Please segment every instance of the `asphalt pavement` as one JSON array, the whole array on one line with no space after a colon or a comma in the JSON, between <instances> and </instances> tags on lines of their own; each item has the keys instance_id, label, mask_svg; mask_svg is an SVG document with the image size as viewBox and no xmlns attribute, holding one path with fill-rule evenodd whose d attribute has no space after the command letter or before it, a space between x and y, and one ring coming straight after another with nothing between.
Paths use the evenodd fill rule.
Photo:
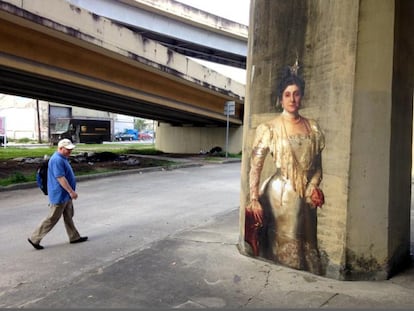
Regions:
<instances>
[{"instance_id":1,"label":"asphalt pavement","mask_svg":"<svg viewBox=\"0 0 414 311\"><path fill-rule=\"evenodd\" d=\"M295 270L243 255L238 251L239 229L239 209L235 208L229 212L218 214L207 223L181 231L153 243L144 249L133 252L104 267L90 271L78 276L63 287L54 289L46 296L21 306L23 308L153 308L161 309L168 308L234 308L253 309L258 308L285 309L289 308L300 309L324 308L331 309L360 309L364 308L387 309L414 309L414 268L409 269L386 281L339 281L314 275L307 272ZM204 165L187 159L181 165Z\"/></svg>"},{"instance_id":2,"label":"asphalt pavement","mask_svg":"<svg viewBox=\"0 0 414 311\"><path fill-rule=\"evenodd\" d=\"M238 208L229 213L217 216L214 220L205 225L179 233L155 243L146 249L132 254L102 269L89 272L40 300L22 307L27 308L192 308L241 308L246 309L265 308L278 309L297 308L311 309L316 308L339 309L371 308L380 309L412 309L414 305L414 270L411 269L386 281L338 281L268 263L240 254L237 247L238 235Z\"/></svg>"}]
</instances>

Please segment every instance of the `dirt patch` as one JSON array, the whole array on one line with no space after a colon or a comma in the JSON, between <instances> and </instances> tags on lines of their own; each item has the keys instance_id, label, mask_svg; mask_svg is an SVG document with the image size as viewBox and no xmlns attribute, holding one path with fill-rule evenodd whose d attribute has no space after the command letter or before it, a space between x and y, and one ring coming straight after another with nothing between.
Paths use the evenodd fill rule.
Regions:
<instances>
[{"instance_id":1,"label":"dirt patch","mask_svg":"<svg viewBox=\"0 0 414 311\"><path fill-rule=\"evenodd\" d=\"M116 155L107 153L101 157L97 156L93 157L79 156L71 157L70 162L75 173L75 175L80 175L118 170L126 170L162 166L166 166L172 162L167 159L154 159L140 156ZM42 161L42 158L17 158L19 159L7 160L0 160L0 179L10 178L25 179L22 177L34 177L37 169Z\"/></svg>"}]
</instances>

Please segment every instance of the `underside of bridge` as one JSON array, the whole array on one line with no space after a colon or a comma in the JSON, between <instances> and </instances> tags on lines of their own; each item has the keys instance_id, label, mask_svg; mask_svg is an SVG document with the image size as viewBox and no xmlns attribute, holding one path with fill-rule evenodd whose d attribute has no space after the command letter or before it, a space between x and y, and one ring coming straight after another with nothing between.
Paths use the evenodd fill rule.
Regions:
<instances>
[{"instance_id":1,"label":"underside of bridge","mask_svg":"<svg viewBox=\"0 0 414 311\"><path fill-rule=\"evenodd\" d=\"M69 5L64 1L54 1L49 5L59 4L67 9L67 14L81 19L87 18L94 23L93 30L100 34L109 29L119 37L126 36L135 40L134 44L145 51L152 49L153 54L161 55L158 63L133 50L112 43L110 38L107 42L103 42L102 36L84 32L60 21L53 20L5 1L0 1L0 92L13 95L19 95L59 103L152 119L174 125L217 127L226 126L227 119L223 112L224 103L230 100L236 102L236 114L229 118L230 125L237 126L242 125L243 115L243 97L233 92L231 85L237 83L225 78L228 87L220 87L182 72L169 65L179 63L184 68L191 68L190 60L167 48L155 43L124 27ZM130 44L131 40L125 39L121 43ZM205 71L204 76L212 75L212 72Z\"/></svg>"},{"instance_id":2,"label":"underside of bridge","mask_svg":"<svg viewBox=\"0 0 414 311\"><path fill-rule=\"evenodd\" d=\"M0 93L21 96L80 107L129 115L133 114L140 117L168 123L178 126L186 125L201 126L221 126L225 125L225 120L216 120L210 117L197 114L193 114L160 105L155 105L150 101L139 100L120 94L111 93L107 91L89 88L76 84L64 81L53 80L47 77L3 66L0 66Z\"/></svg>"}]
</instances>

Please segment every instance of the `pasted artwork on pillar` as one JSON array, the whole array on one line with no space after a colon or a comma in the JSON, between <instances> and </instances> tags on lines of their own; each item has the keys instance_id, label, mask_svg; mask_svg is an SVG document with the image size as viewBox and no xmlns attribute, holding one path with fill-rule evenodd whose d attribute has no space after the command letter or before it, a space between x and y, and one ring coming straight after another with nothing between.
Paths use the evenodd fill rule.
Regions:
<instances>
[{"instance_id":1,"label":"pasted artwork on pillar","mask_svg":"<svg viewBox=\"0 0 414 311\"><path fill-rule=\"evenodd\" d=\"M285 69L280 80L277 95L283 111L272 120L262 123L257 127L250 158L249 185L250 198L245 209L245 240L251 247L251 255L261 257L292 268L309 271L315 274L322 274L322 262L317 241L317 216L318 210L324 203L324 195L320 187L322 176L322 152L325 146L324 136L317 122L300 115L301 101L304 95L305 83L298 73L298 61L294 65ZM274 170L271 176L260 184L262 169L266 156L271 157Z\"/></svg>"}]
</instances>

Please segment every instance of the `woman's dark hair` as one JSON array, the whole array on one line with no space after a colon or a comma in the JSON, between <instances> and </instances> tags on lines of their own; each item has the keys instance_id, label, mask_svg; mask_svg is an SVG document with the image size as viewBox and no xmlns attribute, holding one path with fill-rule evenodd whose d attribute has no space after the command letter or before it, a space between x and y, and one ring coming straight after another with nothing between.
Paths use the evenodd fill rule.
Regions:
<instances>
[{"instance_id":1,"label":"woman's dark hair","mask_svg":"<svg viewBox=\"0 0 414 311\"><path fill-rule=\"evenodd\" d=\"M287 86L292 85L297 85L299 88L301 92L302 97L304 96L305 86L305 81L295 73L292 72L291 67L286 67L283 72L281 79L278 86L277 95L281 101L283 93Z\"/></svg>"}]
</instances>

